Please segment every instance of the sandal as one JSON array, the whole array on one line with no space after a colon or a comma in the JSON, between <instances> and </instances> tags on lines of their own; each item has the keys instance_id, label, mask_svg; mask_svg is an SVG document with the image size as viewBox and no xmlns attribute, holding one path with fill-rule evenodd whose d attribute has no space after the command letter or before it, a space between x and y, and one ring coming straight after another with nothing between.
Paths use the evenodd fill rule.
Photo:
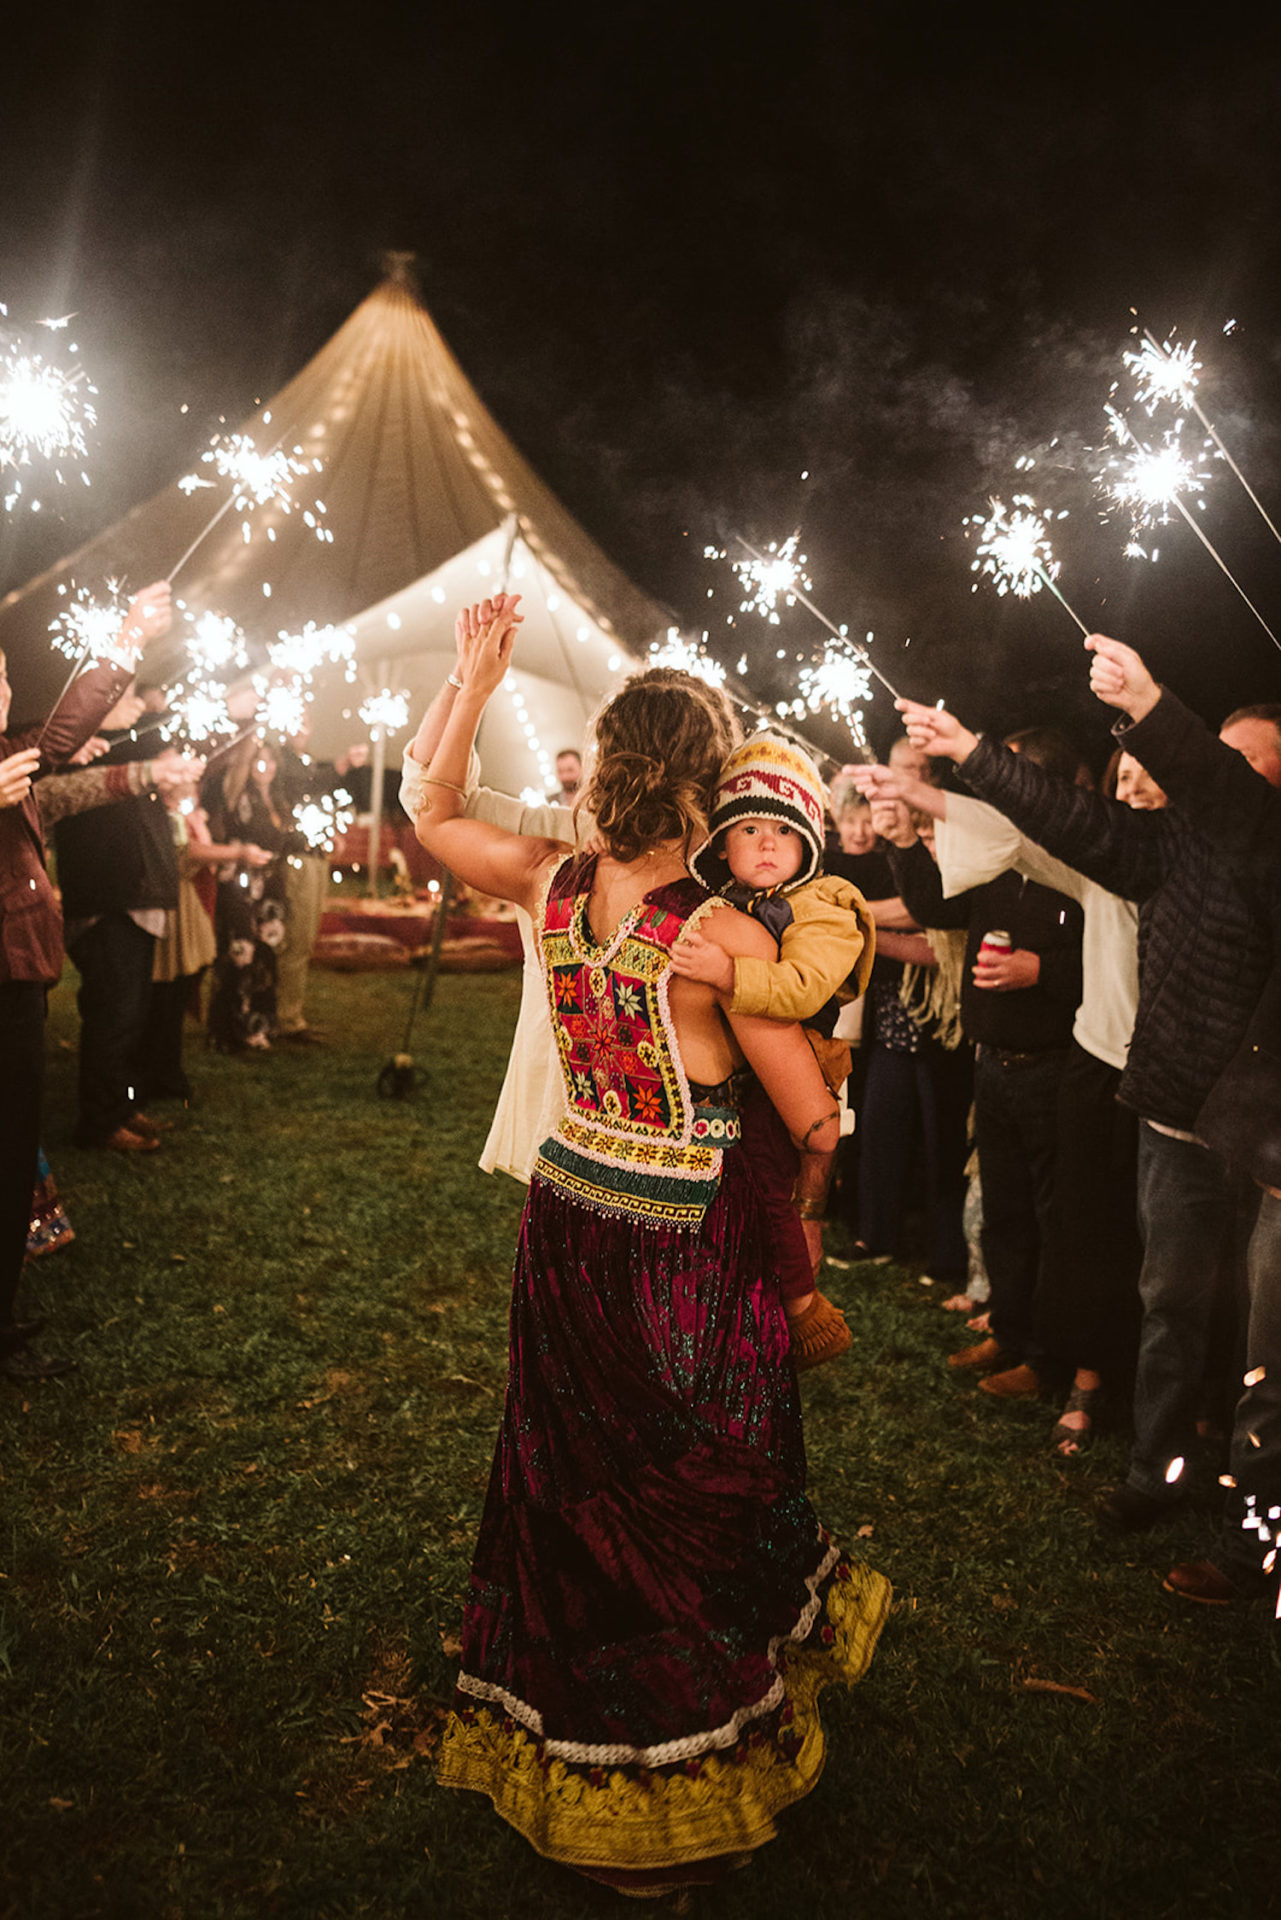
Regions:
<instances>
[{"instance_id":1,"label":"sandal","mask_svg":"<svg viewBox=\"0 0 1281 1920\"><path fill-rule=\"evenodd\" d=\"M1074 1457L1088 1450L1093 1441L1097 1424L1101 1418L1104 1399L1104 1388L1089 1389L1073 1386L1059 1419L1052 1430L1051 1441L1054 1450L1066 1458ZM1084 1424L1079 1426L1067 1424L1066 1416L1073 1413L1084 1415Z\"/></svg>"}]
</instances>

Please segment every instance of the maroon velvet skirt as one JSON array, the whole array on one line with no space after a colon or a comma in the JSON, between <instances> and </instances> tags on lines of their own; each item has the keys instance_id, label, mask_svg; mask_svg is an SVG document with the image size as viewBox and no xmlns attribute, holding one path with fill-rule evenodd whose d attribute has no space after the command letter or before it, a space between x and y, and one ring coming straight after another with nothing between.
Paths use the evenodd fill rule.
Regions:
<instances>
[{"instance_id":1,"label":"maroon velvet skirt","mask_svg":"<svg viewBox=\"0 0 1281 1920\"><path fill-rule=\"evenodd\" d=\"M480 1790L540 1852L620 1885L680 1884L682 1868L748 1852L774 1835L774 1816L815 1784L824 1756L816 1696L826 1682L862 1676L889 1606L888 1583L839 1554L804 1498L805 1461L799 1402L765 1208L740 1148L726 1149L720 1189L696 1232L602 1216L533 1181L523 1221L512 1290L509 1388L465 1608L461 1678L437 1773L442 1784Z\"/></svg>"}]
</instances>

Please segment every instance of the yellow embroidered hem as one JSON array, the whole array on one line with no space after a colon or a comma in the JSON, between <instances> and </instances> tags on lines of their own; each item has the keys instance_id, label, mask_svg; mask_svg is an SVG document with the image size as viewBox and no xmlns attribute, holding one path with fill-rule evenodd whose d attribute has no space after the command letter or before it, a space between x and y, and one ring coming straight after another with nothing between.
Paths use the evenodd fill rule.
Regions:
<instances>
[{"instance_id":1,"label":"yellow embroidered hem","mask_svg":"<svg viewBox=\"0 0 1281 1920\"><path fill-rule=\"evenodd\" d=\"M437 1784L487 1793L497 1812L543 1856L569 1866L619 1871L665 1867L752 1851L776 1836L776 1816L814 1789L826 1755L817 1697L827 1684L855 1684L867 1670L890 1606L891 1588L885 1577L860 1565L842 1562L826 1591L823 1608L803 1646L781 1648L777 1664L784 1681L785 1705L744 1735L734 1750L659 1769L583 1767L543 1757L539 1740L512 1720L483 1708L450 1715L437 1768Z\"/></svg>"}]
</instances>

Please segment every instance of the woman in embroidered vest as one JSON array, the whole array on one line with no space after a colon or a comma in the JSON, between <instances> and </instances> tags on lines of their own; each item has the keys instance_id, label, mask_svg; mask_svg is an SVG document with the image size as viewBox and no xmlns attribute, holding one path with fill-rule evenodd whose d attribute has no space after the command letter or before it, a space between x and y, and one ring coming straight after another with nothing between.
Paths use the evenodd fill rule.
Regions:
<instances>
[{"instance_id":1,"label":"woman in embroidered vest","mask_svg":"<svg viewBox=\"0 0 1281 1920\"><path fill-rule=\"evenodd\" d=\"M816 1695L828 1681L853 1682L865 1671L890 1602L888 1582L839 1553L807 1504L800 1410L762 1203L739 1149L733 1082L746 1059L804 1153L831 1152L837 1116L799 1028L720 1014L712 988L670 972L671 947L695 920L733 956L774 958L766 930L707 894L685 867L688 850L702 841L718 766L730 742L727 712L701 683L664 670L633 677L599 715L586 805L606 851L592 857L460 817L469 750L486 701L505 676L519 619L509 598L465 614L458 697L431 767L418 838L467 883L525 905L535 917L568 1110L537 1159L522 1224L513 1284L507 1401L471 1576L458 1695L441 1750L440 1783L479 1790L539 1852L628 1893L652 1894L714 1876L775 1835L775 1816L814 1786L824 1758Z\"/></svg>"}]
</instances>

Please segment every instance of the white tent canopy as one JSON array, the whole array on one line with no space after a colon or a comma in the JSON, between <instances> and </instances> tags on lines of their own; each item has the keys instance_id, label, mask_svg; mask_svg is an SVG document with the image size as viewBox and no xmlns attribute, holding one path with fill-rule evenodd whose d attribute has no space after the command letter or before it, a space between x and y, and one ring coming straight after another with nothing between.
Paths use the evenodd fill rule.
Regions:
<instances>
[{"instance_id":1,"label":"white tent canopy","mask_svg":"<svg viewBox=\"0 0 1281 1920\"><path fill-rule=\"evenodd\" d=\"M356 638L357 681L347 685L338 673L318 691L312 708L312 754L331 755L364 734L355 716L365 694L385 688L409 694L410 728L389 742L389 757L396 756L455 664L454 619L458 608L502 589L521 594L523 619L508 679L489 706L478 745L486 781L507 791L542 793L553 780L555 754L564 747L581 747L595 707L639 661L575 596L551 575L512 521L490 533L409 586L383 600L348 623Z\"/></svg>"},{"instance_id":2,"label":"white tent canopy","mask_svg":"<svg viewBox=\"0 0 1281 1920\"><path fill-rule=\"evenodd\" d=\"M547 487L493 419L417 297L405 259L396 259L392 270L307 366L239 428L264 451L275 443L319 461L327 541L319 543L299 512L227 513L179 572L174 589L195 610L230 615L259 644L305 625L357 623L363 659L376 663L396 652L425 654L414 695L434 692L451 638L455 605L498 580L506 533L514 520L520 535L513 565L524 564L543 604L549 642L528 672L563 686L565 705L548 708L545 739L551 748L581 734L584 717L602 689L599 661L588 671L587 658L597 647L641 653L669 624L663 610L619 571ZM189 495L178 480L0 603L0 644L21 667L24 693L60 684L63 664L50 650L48 632L62 590L73 585L100 597L108 577L125 578L134 587L169 572L218 506L218 494L203 488ZM326 694L317 704L317 749L347 746L341 709L360 706L349 686L335 705ZM403 648L370 644L371 631L391 638L387 615L401 612ZM536 644L530 619L523 650L529 660ZM593 635L592 646L576 637L581 627Z\"/></svg>"}]
</instances>

